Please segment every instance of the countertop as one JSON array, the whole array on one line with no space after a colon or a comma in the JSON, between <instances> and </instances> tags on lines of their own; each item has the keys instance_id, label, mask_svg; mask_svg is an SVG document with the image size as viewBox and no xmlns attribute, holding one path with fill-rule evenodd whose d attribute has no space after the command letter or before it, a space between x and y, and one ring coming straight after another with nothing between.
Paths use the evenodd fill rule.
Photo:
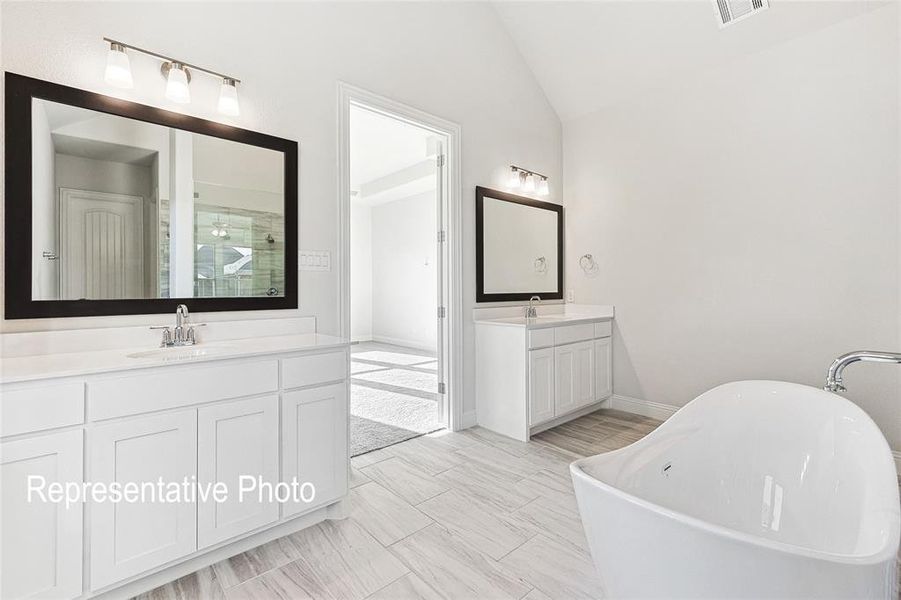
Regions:
<instances>
[{"instance_id":1,"label":"countertop","mask_svg":"<svg viewBox=\"0 0 901 600\"><path fill-rule=\"evenodd\" d=\"M0 383L6 384L10 383L64 377L74 377L102 373L193 363L199 363L280 353L323 350L347 347L351 342L342 338L320 334L303 334L216 341L189 346L166 349L156 349L147 347L68 353L46 354L6 358L0 360ZM128 355L153 353L149 356L135 358Z\"/></svg>"},{"instance_id":2,"label":"countertop","mask_svg":"<svg viewBox=\"0 0 901 600\"><path fill-rule=\"evenodd\" d=\"M474 323L479 324L518 327L523 327L527 329L536 329L612 320L614 316L613 306L592 312L539 314L536 318L527 318L523 316L488 318L475 318Z\"/></svg>"}]
</instances>

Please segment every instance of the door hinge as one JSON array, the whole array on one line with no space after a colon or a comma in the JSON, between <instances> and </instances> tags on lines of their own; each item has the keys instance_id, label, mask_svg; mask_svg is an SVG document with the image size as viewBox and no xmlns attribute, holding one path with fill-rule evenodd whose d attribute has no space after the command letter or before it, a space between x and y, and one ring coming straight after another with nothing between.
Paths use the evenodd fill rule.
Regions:
<instances>
[{"instance_id":1,"label":"door hinge","mask_svg":"<svg viewBox=\"0 0 901 600\"><path fill-rule=\"evenodd\" d=\"M446 240L446 231L442 230L438 232L438 243L444 243Z\"/></svg>"},{"instance_id":2,"label":"door hinge","mask_svg":"<svg viewBox=\"0 0 901 600\"><path fill-rule=\"evenodd\" d=\"M445 318L446 314L446 310L445 307L441 306L442 307L438 307L438 318Z\"/></svg>"},{"instance_id":3,"label":"door hinge","mask_svg":"<svg viewBox=\"0 0 901 600\"><path fill-rule=\"evenodd\" d=\"M440 154L436 156L436 162L438 167L443 167L445 164L445 156L446 155Z\"/></svg>"},{"instance_id":4,"label":"door hinge","mask_svg":"<svg viewBox=\"0 0 901 600\"><path fill-rule=\"evenodd\" d=\"M439 382L438 385L438 393L441 394L446 394L446 384L443 382Z\"/></svg>"}]
</instances>

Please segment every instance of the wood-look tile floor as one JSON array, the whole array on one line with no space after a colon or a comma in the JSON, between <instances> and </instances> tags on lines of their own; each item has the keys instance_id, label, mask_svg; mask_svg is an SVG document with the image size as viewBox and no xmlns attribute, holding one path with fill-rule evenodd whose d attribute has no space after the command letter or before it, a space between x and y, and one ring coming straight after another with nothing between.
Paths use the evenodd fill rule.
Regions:
<instances>
[{"instance_id":1,"label":"wood-look tile floor","mask_svg":"<svg viewBox=\"0 0 901 600\"><path fill-rule=\"evenodd\" d=\"M458 433L438 432L353 458L348 520L329 521L237 555L140 596L141 600L286 599L386 600L459 598L566 599L599 597L599 590L576 507L568 466L574 459L622 447L643 437L660 423L655 420L613 410L601 410L533 437L531 443L518 442L478 427Z\"/></svg>"},{"instance_id":2,"label":"wood-look tile floor","mask_svg":"<svg viewBox=\"0 0 901 600\"><path fill-rule=\"evenodd\" d=\"M224 560L140 596L140 600L257 600L332 599L336 600L483 599L563 600L601 597L586 544L568 471L571 460L620 448L649 434L660 422L616 410L601 410L535 436L530 443L518 442L478 427L458 433L438 432L353 458L348 520L328 521Z\"/></svg>"}]
</instances>

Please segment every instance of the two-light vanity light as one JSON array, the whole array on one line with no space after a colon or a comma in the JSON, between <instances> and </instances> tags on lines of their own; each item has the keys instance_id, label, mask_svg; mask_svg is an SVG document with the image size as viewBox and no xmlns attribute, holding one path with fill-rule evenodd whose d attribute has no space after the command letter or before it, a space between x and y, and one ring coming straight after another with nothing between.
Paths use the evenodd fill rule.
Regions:
<instances>
[{"instance_id":1,"label":"two-light vanity light","mask_svg":"<svg viewBox=\"0 0 901 600\"><path fill-rule=\"evenodd\" d=\"M131 89L134 85L127 49L162 60L161 72L166 79L165 96L175 102L186 104L190 102L190 85L192 71L201 72L221 80L218 108L220 113L230 116L238 116L240 112L237 93L237 84L241 82L236 78L216 72L150 51L107 38L103 38L110 46L105 74L106 82L116 87Z\"/></svg>"},{"instance_id":2,"label":"two-light vanity light","mask_svg":"<svg viewBox=\"0 0 901 600\"><path fill-rule=\"evenodd\" d=\"M512 189L522 189L523 192L530 193L536 193L540 196L547 196L549 192L548 176L512 165L511 165L510 178L508 182L508 187Z\"/></svg>"}]
</instances>

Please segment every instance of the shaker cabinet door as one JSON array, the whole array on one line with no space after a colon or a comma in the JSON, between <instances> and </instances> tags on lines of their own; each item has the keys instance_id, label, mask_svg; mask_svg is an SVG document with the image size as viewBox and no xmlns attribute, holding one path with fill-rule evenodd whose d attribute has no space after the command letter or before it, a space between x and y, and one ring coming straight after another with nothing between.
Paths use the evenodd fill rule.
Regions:
<instances>
[{"instance_id":1,"label":"shaker cabinet door","mask_svg":"<svg viewBox=\"0 0 901 600\"><path fill-rule=\"evenodd\" d=\"M45 502L37 493L40 480L32 479L32 498L28 498L29 478L41 477L46 484L83 482L83 432L78 430L9 442L0 443L0 483L2 494L0 505L0 529L2 533L2 562L0 566L0 598L63 599L79 597L82 592L82 520L83 505L77 502L66 508L65 503Z\"/></svg>"},{"instance_id":2,"label":"shaker cabinet door","mask_svg":"<svg viewBox=\"0 0 901 600\"><path fill-rule=\"evenodd\" d=\"M547 349L529 351L529 426L534 426L552 419L555 414L555 357L554 348L545 348Z\"/></svg>"},{"instance_id":3,"label":"shaker cabinet door","mask_svg":"<svg viewBox=\"0 0 901 600\"><path fill-rule=\"evenodd\" d=\"M145 498L145 502L99 502L91 504L91 587L95 590L189 554L196 550L196 502L163 502ZM196 476L196 410L178 412L136 418L97 427L89 435L91 454L91 478L96 483L125 485L131 483L173 482L179 484Z\"/></svg>"},{"instance_id":4,"label":"shaker cabinet door","mask_svg":"<svg viewBox=\"0 0 901 600\"><path fill-rule=\"evenodd\" d=\"M223 503L212 498L198 499L198 547L203 548L242 534L277 520L280 514L277 501L270 501L264 486L243 479L245 491L241 492L242 478L250 478L275 486L279 480L278 447L278 395L263 397L202 407L198 411L198 482L200 486L226 484L229 494Z\"/></svg>"},{"instance_id":5,"label":"shaker cabinet door","mask_svg":"<svg viewBox=\"0 0 901 600\"><path fill-rule=\"evenodd\" d=\"M294 480L300 485L311 483L315 489L315 497L309 502L291 500L283 505L285 516L299 513L337 499L346 494L348 472L347 403L347 385L342 383L311 389L283 393L283 479L289 484Z\"/></svg>"}]
</instances>

